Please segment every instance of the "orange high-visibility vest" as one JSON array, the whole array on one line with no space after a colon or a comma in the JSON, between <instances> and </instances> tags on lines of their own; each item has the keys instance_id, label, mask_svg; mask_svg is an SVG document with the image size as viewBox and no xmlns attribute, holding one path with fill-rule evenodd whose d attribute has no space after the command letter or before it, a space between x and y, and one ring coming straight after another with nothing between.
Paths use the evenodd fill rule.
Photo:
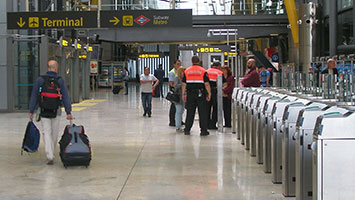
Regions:
<instances>
[{"instance_id":1,"label":"orange high-visibility vest","mask_svg":"<svg viewBox=\"0 0 355 200\"><path fill-rule=\"evenodd\" d=\"M218 75L223 75L223 72L220 70L215 68L211 68L207 70L208 76L210 81L217 82L217 79Z\"/></svg>"},{"instance_id":2,"label":"orange high-visibility vest","mask_svg":"<svg viewBox=\"0 0 355 200\"><path fill-rule=\"evenodd\" d=\"M204 83L204 75L206 72L206 70L202 67L197 65L193 65L186 69L185 72L186 83Z\"/></svg>"}]
</instances>

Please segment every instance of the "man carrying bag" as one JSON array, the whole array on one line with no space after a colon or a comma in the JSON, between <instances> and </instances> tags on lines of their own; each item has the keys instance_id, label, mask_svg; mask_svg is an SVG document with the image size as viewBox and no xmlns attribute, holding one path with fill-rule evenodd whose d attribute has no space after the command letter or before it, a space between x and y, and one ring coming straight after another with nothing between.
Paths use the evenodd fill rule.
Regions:
<instances>
[{"instance_id":1,"label":"man carrying bag","mask_svg":"<svg viewBox=\"0 0 355 200\"><path fill-rule=\"evenodd\" d=\"M30 110L29 117L32 121L33 117L33 114L38 103L39 104L40 110L41 122L43 129L43 135L47 160L47 165L53 165L54 155L56 145L58 136L59 128L59 117L57 117L61 115L61 105L65 104L64 105L68 120L72 120L73 118L71 114L71 104L67 88L65 83L63 79L57 75L58 69L58 63L54 60L50 60L48 63L48 71L45 76L42 76L37 79L32 90L31 98L30 103Z\"/></svg>"}]
</instances>

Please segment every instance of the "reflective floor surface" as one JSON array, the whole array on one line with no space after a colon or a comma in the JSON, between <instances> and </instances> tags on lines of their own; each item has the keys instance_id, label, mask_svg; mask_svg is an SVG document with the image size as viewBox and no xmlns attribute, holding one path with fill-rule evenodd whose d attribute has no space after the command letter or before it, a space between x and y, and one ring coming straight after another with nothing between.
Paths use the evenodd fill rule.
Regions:
<instances>
[{"instance_id":1,"label":"reflective floor surface","mask_svg":"<svg viewBox=\"0 0 355 200\"><path fill-rule=\"evenodd\" d=\"M168 126L169 102L161 98L153 98L153 111L152 118L143 117L139 92L139 87L130 87L129 95L113 95L109 89L102 89L92 93L92 99L76 105L73 114L76 119L73 123L84 125L91 142L93 153L93 159L89 168L81 167L72 167L65 169L58 158L58 151L53 167L45 164L46 160L42 142L37 153L20 155L20 149L27 120L27 113L0 113L0 200L16 200L20 199L29 200L112 200L116 199L125 200L198 200L212 199L227 200L268 200L295 199L282 197L280 185L271 184L271 175L263 173L262 166L256 164L255 158L251 157L229 129L223 134L210 131L211 135L206 137L200 137L198 124L196 120L190 136L186 136L182 133L176 133L175 128ZM63 130L68 121L62 116L59 130Z\"/></svg>"}]
</instances>

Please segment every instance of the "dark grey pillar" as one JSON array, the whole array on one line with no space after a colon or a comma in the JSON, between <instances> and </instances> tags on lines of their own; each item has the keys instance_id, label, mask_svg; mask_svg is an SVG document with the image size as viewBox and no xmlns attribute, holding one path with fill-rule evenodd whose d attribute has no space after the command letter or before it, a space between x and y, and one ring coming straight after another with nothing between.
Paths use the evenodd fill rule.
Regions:
<instances>
[{"instance_id":1,"label":"dark grey pillar","mask_svg":"<svg viewBox=\"0 0 355 200\"><path fill-rule=\"evenodd\" d=\"M83 71L83 99L89 99L90 95L90 61L91 53L88 53L87 58L85 61L85 63Z\"/></svg>"},{"instance_id":2,"label":"dark grey pillar","mask_svg":"<svg viewBox=\"0 0 355 200\"><path fill-rule=\"evenodd\" d=\"M41 41L39 49L40 53L40 59L39 57L40 65L40 75L45 75L47 71L48 65L47 67L48 59L48 38L47 36L43 36L42 38L41 36Z\"/></svg>"},{"instance_id":3,"label":"dark grey pillar","mask_svg":"<svg viewBox=\"0 0 355 200\"><path fill-rule=\"evenodd\" d=\"M171 70L173 66L173 64L177 58L178 56L178 50L177 45L169 45L169 64L170 62L169 70Z\"/></svg>"},{"instance_id":4,"label":"dark grey pillar","mask_svg":"<svg viewBox=\"0 0 355 200\"><path fill-rule=\"evenodd\" d=\"M333 56L337 54L337 1L332 0L328 0L329 4L329 52L330 56Z\"/></svg>"},{"instance_id":5,"label":"dark grey pillar","mask_svg":"<svg viewBox=\"0 0 355 200\"><path fill-rule=\"evenodd\" d=\"M80 92L79 73L79 69L80 65L78 55L78 51L76 50L74 54L74 60L75 60L72 67L71 68L71 88L72 88L71 92L73 103L79 103L80 101Z\"/></svg>"},{"instance_id":6,"label":"dark grey pillar","mask_svg":"<svg viewBox=\"0 0 355 200\"><path fill-rule=\"evenodd\" d=\"M355 4L353 1L353 14L352 12L353 18L353 44L355 44Z\"/></svg>"}]
</instances>

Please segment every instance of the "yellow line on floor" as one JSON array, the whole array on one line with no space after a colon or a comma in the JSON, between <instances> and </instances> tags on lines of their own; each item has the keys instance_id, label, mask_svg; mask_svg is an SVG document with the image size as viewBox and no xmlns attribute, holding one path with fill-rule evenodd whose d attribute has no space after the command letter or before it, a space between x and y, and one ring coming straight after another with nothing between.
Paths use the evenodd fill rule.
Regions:
<instances>
[{"instance_id":1,"label":"yellow line on floor","mask_svg":"<svg viewBox=\"0 0 355 200\"><path fill-rule=\"evenodd\" d=\"M87 99L89 100L85 100L82 102L89 103L98 103L108 101L105 99Z\"/></svg>"},{"instance_id":2,"label":"yellow line on floor","mask_svg":"<svg viewBox=\"0 0 355 200\"><path fill-rule=\"evenodd\" d=\"M74 107L79 107L84 106L85 107L89 107L97 105L97 103L76 103L71 105Z\"/></svg>"},{"instance_id":3,"label":"yellow line on floor","mask_svg":"<svg viewBox=\"0 0 355 200\"><path fill-rule=\"evenodd\" d=\"M72 111L81 111L87 109L87 107L72 107ZM62 108L62 111L65 112L65 110L66 109Z\"/></svg>"}]
</instances>

